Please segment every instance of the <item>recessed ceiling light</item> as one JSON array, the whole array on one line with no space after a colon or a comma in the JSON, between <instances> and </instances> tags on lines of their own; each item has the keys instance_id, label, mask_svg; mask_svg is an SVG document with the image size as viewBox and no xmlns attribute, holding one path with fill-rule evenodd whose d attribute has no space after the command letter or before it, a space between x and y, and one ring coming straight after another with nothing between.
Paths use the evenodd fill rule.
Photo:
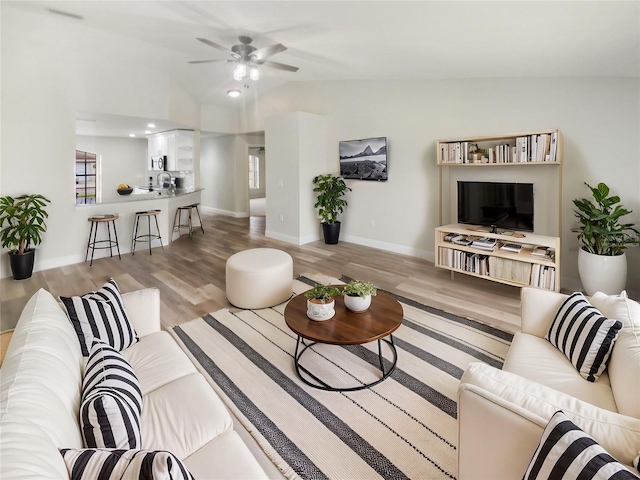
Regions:
<instances>
[{"instance_id":1,"label":"recessed ceiling light","mask_svg":"<svg viewBox=\"0 0 640 480\"><path fill-rule=\"evenodd\" d=\"M146 134L151 134L152 132L150 130L146 130L145 133Z\"/></svg>"},{"instance_id":2,"label":"recessed ceiling light","mask_svg":"<svg viewBox=\"0 0 640 480\"><path fill-rule=\"evenodd\" d=\"M150 123L146 126L149 128L155 128L155 124L151 123Z\"/></svg>"},{"instance_id":3,"label":"recessed ceiling light","mask_svg":"<svg viewBox=\"0 0 640 480\"><path fill-rule=\"evenodd\" d=\"M227 91L227 95L233 98L240 96L241 92L238 90L234 90L236 89Z\"/></svg>"},{"instance_id":4,"label":"recessed ceiling light","mask_svg":"<svg viewBox=\"0 0 640 480\"><path fill-rule=\"evenodd\" d=\"M137 136L133 133L129 134L130 137L135 137Z\"/></svg>"}]
</instances>

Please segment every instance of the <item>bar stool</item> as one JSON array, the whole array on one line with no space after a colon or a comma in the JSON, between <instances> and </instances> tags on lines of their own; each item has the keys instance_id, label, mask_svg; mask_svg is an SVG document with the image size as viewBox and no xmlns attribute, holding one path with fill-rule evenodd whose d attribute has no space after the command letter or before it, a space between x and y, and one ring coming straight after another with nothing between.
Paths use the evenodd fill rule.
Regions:
<instances>
[{"instance_id":1,"label":"bar stool","mask_svg":"<svg viewBox=\"0 0 640 480\"><path fill-rule=\"evenodd\" d=\"M189 232L189 236L191 239L193 235L192 214L192 210L195 209L199 219L202 232L204 234L204 230L199 210L200 203L195 203L190 205L178 207L175 214L174 218L174 222L172 232L177 230L180 235L180 228L188 228ZM182 224L182 212L184 211L188 213L187 224Z\"/></svg>"},{"instance_id":2,"label":"bar stool","mask_svg":"<svg viewBox=\"0 0 640 480\"><path fill-rule=\"evenodd\" d=\"M109 248L111 257L113 257L112 247L116 246L119 259L121 259L115 223L119 216L118 214L108 214L89 217L88 220L91 224L89 238L85 258L85 263L89 253L89 249L91 249L91 256L90 267L92 265L95 249L104 249ZM106 223L108 239L96 240L97 236L98 225L102 223ZM109 223L113 224L112 225L115 240L112 240ZM92 239L92 233L93 235L93 242Z\"/></svg>"},{"instance_id":3,"label":"bar stool","mask_svg":"<svg viewBox=\"0 0 640 480\"><path fill-rule=\"evenodd\" d=\"M133 233L132 252L132 257L135 253L136 243L139 241L144 242L148 242L150 255L152 254L151 249L151 242L156 239L160 240L160 244L163 250L164 249L158 223L157 216L161 210L150 210L148 211L144 211L136 212L135 215L136 216ZM147 217L148 221L148 233L144 234L138 235L138 231L139 221L141 217ZM157 234L151 234L151 224L150 220L154 216L156 226Z\"/></svg>"}]
</instances>

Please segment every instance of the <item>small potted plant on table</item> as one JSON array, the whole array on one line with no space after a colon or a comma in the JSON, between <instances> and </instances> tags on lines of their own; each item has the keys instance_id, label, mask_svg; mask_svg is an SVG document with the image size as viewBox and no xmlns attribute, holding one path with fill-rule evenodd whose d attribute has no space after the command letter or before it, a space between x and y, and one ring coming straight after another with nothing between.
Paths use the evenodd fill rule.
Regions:
<instances>
[{"instance_id":1,"label":"small potted plant on table","mask_svg":"<svg viewBox=\"0 0 640 480\"><path fill-rule=\"evenodd\" d=\"M345 285L343 289L344 299L345 306L354 313L360 313L366 311L369 307L371 303L371 297L376 295L377 291L377 287L372 283L354 280Z\"/></svg>"},{"instance_id":2,"label":"small potted plant on table","mask_svg":"<svg viewBox=\"0 0 640 480\"><path fill-rule=\"evenodd\" d=\"M340 290L336 287L320 285L316 284L313 288L305 293L305 297L307 298L307 315L310 319L318 321L328 320L335 315L335 300L333 298L341 294Z\"/></svg>"}]
</instances>

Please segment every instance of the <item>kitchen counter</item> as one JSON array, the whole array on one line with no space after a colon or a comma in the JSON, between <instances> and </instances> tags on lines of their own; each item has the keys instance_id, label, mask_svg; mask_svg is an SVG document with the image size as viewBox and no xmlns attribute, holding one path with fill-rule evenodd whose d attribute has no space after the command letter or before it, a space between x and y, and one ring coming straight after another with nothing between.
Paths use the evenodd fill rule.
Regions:
<instances>
[{"instance_id":1,"label":"kitchen counter","mask_svg":"<svg viewBox=\"0 0 640 480\"><path fill-rule=\"evenodd\" d=\"M118 214L120 218L116 221L121 252L125 253L131 249L132 235L135 219L135 214L140 211L159 210L157 218L162 241L165 246L179 238L181 234L186 234L186 229L182 228L180 232L173 231L173 225L177 209L182 206L200 203L202 187L189 191L179 191L173 195L168 195L166 190L157 191L126 195L115 201L96 204L76 205L76 213L87 218L95 215ZM107 249L96 253L96 258L110 254ZM154 240L151 247L160 247L160 240ZM139 249L144 250L146 244L142 243ZM146 222L142 222L144 227L146 233ZM193 220L197 223L197 215ZM194 232L198 226L194 225Z\"/></svg>"},{"instance_id":2,"label":"kitchen counter","mask_svg":"<svg viewBox=\"0 0 640 480\"><path fill-rule=\"evenodd\" d=\"M78 205L76 206L82 208L89 207L93 207L102 205L117 204L128 202L134 202L146 200L160 200L172 198L176 198L195 193L199 193L203 190L202 188L194 189L189 191L183 190L177 190L175 194L169 194L167 189L155 189L151 192L145 191L142 189L136 187L132 193L128 195L122 195L116 200L114 200L97 204L88 204Z\"/></svg>"}]
</instances>

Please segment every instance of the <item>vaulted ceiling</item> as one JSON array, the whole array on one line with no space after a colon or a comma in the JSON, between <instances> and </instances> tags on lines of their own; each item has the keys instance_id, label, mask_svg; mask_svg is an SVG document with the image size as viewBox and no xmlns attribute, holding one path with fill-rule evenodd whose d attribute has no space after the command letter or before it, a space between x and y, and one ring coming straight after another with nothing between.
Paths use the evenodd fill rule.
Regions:
<instances>
[{"instance_id":1,"label":"vaulted ceiling","mask_svg":"<svg viewBox=\"0 0 640 480\"><path fill-rule=\"evenodd\" d=\"M640 1L286 1L29 1L11 2L3 0L1 6L29 10L61 24L60 34L76 25L142 41L157 53L152 57L156 68L171 70L173 76L201 103L232 105L225 91L245 84L263 93L291 81L580 76L640 76ZM202 37L228 48L238 43L238 35L251 36L257 49L281 42L287 50L272 56L270 60L300 67L296 73L261 67L261 80L238 82L231 77L234 64L225 62L190 64L191 60L231 58L226 54L195 39ZM82 19L62 14L78 15Z\"/></svg>"}]
</instances>

